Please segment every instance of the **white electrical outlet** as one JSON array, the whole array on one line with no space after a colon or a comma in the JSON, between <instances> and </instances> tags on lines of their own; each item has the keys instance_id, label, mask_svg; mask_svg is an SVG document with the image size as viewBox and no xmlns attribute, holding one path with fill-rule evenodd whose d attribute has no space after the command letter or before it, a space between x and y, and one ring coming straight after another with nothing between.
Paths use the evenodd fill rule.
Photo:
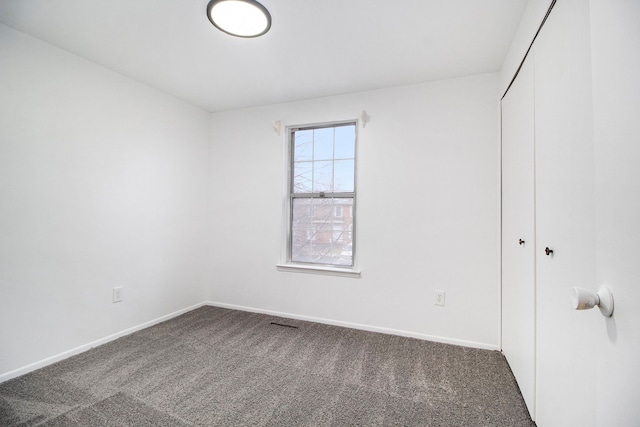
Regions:
<instances>
[{"instance_id":1,"label":"white electrical outlet","mask_svg":"<svg viewBox=\"0 0 640 427\"><path fill-rule=\"evenodd\" d=\"M113 297L112 301L113 303L122 302L123 298L123 287L119 286L121 287L114 287L113 290Z\"/></svg>"},{"instance_id":2,"label":"white electrical outlet","mask_svg":"<svg viewBox=\"0 0 640 427\"><path fill-rule=\"evenodd\" d=\"M444 306L445 304L445 291L437 290L435 292L435 305Z\"/></svg>"}]
</instances>

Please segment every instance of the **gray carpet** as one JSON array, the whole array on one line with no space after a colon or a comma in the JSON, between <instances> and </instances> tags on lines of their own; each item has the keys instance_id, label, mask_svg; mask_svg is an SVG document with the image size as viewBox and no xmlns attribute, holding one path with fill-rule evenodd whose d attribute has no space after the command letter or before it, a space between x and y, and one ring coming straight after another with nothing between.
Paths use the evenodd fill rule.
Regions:
<instances>
[{"instance_id":1,"label":"gray carpet","mask_svg":"<svg viewBox=\"0 0 640 427\"><path fill-rule=\"evenodd\" d=\"M533 426L515 381L504 358L499 352L474 349L213 307L203 307L166 322L130 335L0 385L0 425L89 426L395 426ZM275 325L270 322L292 325L298 329Z\"/></svg>"}]
</instances>

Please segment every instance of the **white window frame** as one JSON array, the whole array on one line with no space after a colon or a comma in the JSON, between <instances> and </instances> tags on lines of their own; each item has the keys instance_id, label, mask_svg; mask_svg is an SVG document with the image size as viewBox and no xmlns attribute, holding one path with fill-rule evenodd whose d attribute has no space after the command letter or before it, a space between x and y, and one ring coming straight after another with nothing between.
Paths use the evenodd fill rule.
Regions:
<instances>
[{"instance_id":1,"label":"white window frame","mask_svg":"<svg viewBox=\"0 0 640 427\"><path fill-rule=\"evenodd\" d=\"M285 178L283 208L281 256L281 262L276 265L278 271L321 274L359 278L361 273L358 267L356 252L356 214L358 154L359 138L359 119L338 121L291 126L286 126L284 150L285 167ZM292 214L293 201L294 197L293 192L293 156L292 136L294 132L299 130L335 127L349 124L355 125L354 191L352 193L353 204L350 209L352 220L351 226L352 246L352 265L343 266L330 264L322 264L295 262L291 261ZM332 193L324 192L323 197L330 198Z\"/></svg>"}]
</instances>

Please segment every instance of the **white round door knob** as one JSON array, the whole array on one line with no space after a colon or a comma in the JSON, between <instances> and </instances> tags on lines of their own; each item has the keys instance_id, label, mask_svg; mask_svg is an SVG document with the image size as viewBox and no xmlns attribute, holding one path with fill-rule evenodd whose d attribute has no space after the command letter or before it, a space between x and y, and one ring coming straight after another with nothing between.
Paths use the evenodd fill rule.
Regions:
<instances>
[{"instance_id":1,"label":"white round door knob","mask_svg":"<svg viewBox=\"0 0 640 427\"><path fill-rule=\"evenodd\" d=\"M581 287L573 287L571 300L573 308L577 310L584 310L593 308L594 306L598 306L601 312L604 316L609 317L613 314L614 303L613 302L613 295L607 287L603 285L598 290L596 293Z\"/></svg>"},{"instance_id":2,"label":"white round door knob","mask_svg":"<svg viewBox=\"0 0 640 427\"><path fill-rule=\"evenodd\" d=\"M594 293L584 288L578 287L573 287L572 300L572 305L574 309L579 310L583 310L590 309L599 304L599 297Z\"/></svg>"}]
</instances>

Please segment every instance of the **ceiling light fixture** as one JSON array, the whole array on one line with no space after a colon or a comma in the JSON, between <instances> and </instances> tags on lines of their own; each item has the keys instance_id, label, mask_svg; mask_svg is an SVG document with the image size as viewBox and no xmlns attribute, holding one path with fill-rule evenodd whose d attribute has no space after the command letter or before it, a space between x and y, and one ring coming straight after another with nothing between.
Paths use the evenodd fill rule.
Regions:
<instances>
[{"instance_id":1,"label":"ceiling light fixture","mask_svg":"<svg viewBox=\"0 0 640 427\"><path fill-rule=\"evenodd\" d=\"M208 18L215 27L228 34L239 37L251 38L260 36L268 32L271 26L271 16L267 9L255 0L210 0L207 6L207 14Z\"/></svg>"}]
</instances>

